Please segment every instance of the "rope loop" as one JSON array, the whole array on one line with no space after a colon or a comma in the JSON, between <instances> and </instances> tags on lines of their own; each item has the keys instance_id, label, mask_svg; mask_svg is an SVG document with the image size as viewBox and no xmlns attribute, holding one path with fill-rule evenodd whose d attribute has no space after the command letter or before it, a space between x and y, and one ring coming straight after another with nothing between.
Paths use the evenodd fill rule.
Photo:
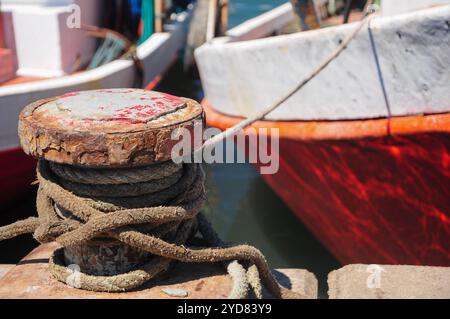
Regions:
<instances>
[{"instance_id":1,"label":"rope loop","mask_svg":"<svg viewBox=\"0 0 450 319\"><path fill-rule=\"evenodd\" d=\"M71 284L69 279L74 271L66 266L64 260L64 248L77 247L91 244L100 239L112 241L149 253L148 262L128 272L110 276L101 276L80 272L77 288L94 291L121 292L136 288L166 271L174 261L200 263L213 262L224 262L233 282L230 298L247 298L251 289L256 297L262 298L262 285L275 297L304 297L280 286L272 274L262 253L254 247L243 245L227 245L222 242L207 220L200 212L206 200L204 185L205 176L200 164L188 164L178 165L168 162L153 166L124 169L123 174L107 169L83 169L66 165L51 163L41 160L38 164L37 176L39 184L37 207L39 218L33 218L0 228L0 240L6 239L25 233L33 232L35 239L42 243L55 241L61 245L50 258L49 269L53 277L60 281ZM206 247L187 247L188 241L197 235L201 235ZM131 206L125 203L133 198ZM149 198L154 205L148 206ZM248 270L243 266L242 261L248 266ZM84 186L79 188L70 183Z\"/></svg>"}]
</instances>

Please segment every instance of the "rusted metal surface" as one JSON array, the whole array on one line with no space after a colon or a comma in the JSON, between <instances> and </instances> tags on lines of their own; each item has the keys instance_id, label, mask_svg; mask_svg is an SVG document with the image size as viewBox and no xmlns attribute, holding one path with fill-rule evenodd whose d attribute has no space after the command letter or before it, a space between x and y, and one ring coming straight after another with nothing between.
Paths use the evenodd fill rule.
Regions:
<instances>
[{"instance_id":1,"label":"rusted metal surface","mask_svg":"<svg viewBox=\"0 0 450 319\"><path fill-rule=\"evenodd\" d=\"M25 152L33 157L66 164L90 166L103 166L114 167L152 164L159 161L169 160L171 150L176 141L171 139L172 132L180 128L186 128L192 131L195 125L202 125L203 108L195 101L157 92L137 89L111 89L68 93L61 96L38 101L27 106L20 114L18 129L21 145Z\"/></svg>"},{"instance_id":2,"label":"rusted metal surface","mask_svg":"<svg viewBox=\"0 0 450 319\"><path fill-rule=\"evenodd\" d=\"M156 298L186 298L193 299L202 298L221 299L227 297L231 289L231 280L224 272L223 268L217 264L177 264L169 274L148 283L140 289L125 293L103 293L86 291L72 288L51 278L47 270L49 257L57 245L53 243L42 245L37 248L26 257L0 280L0 298L50 298L54 299L87 298L114 299L141 298L145 299ZM317 281L314 275L305 270L293 269L275 271L276 277L282 285L295 291L304 294L313 299L317 297Z\"/></svg>"}]
</instances>

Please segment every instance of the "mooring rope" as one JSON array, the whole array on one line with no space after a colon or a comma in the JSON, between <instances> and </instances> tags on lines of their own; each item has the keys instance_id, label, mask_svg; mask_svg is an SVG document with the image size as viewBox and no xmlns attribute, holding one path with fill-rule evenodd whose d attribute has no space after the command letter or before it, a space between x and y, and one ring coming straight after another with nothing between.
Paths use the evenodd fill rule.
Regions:
<instances>
[{"instance_id":1,"label":"mooring rope","mask_svg":"<svg viewBox=\"0 0 450 319\"><path fill-rule=\"evenodd\" d=\"M228 262L227 269L233 282L233 286L230 294L230 298L246 298L251 289L256 297L262 297L262 284L276 298L300 298L304 296L281 287L272 274L262 253L255 248L247 245L227 245L223 243L204 216L199 213L206 199L204 184L204 174L200 164L187 164L179 165L169 162L141 168L109 169L85 169L53 163L42 160L38 164L37 174L39 185L37 200L38 218L34 217L0 228L0 241L26 233L33 233L36 240L42 243L55 241L61 245L50 258L49 267L50 272L57 280L68 283L68 278L75 273L64 264L64 247L74 247L84 245L100 237L115 240L153 255L149 262L129 272L112 276L98 276L79 272L79 288L94 291L119 292L136 288L167 270L173 261L196 263L213 262ZM98 192L99 197L83 194L91 188L95 194L99 189L99 185L112 194L124 191L121 202L104 196L107 192ZM201 234L207 247L186 247L187 242L197 234ZM68 181L84 187L80 194L76 188L66 189ZM147 197L151 197L153 206L146 206L148 201ZM145 189L145 194L141 194L139 188ZM169 184L161 182L165 179L170 180ZM129 198L134 198L130 205ZM248 265L247 270L242 263Z\"/></svg>"}]
</instances>

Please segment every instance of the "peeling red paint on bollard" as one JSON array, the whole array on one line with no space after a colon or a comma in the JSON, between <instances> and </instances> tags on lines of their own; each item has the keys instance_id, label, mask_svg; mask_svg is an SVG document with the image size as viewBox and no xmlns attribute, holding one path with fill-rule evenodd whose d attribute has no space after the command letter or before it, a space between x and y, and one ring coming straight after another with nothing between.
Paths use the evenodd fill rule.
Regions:
<instances>
[{"instance_id":1,"label":"peeling red paint on bollard","mask_svg":"<svg viewBox=\"0 0 450 319\"><path fill-rule=\"evenodd\" d=\"M203 109L197 102L185 98L181 98L158 92L135 89L112 89L69 93L62 96L38 101L29 105L21 112L18 129L21 145L25 152L33 157L65 164L104 167L126 167L152 164L156 162L170 160L171 150L176 141L171 140L171 133L183 127L192 132L194 126L203 124Z\"/></svg>"},{"instance_id":2,"label":"peeling red paint on bollard","mask_svg":"<svg viewBox=\"0 0 450 319\"><path fill-rule=\"evenodd\" d=\"M60 96L38 101L29 105L21 112L19 122L19 136L22 147L26 153L40 160L61 163L69 166L77 166L82 169L93 168L130 168L138 166L150 166L157 163L171 160L172 147L179 141L172 139L172 134L183 128L193 132L194 127L203 126L203 110L200 104L192 100L158 92L138 89L110 89L72 92ZM64 247L64 257L66 266L75 265L84 273L99 276L109 276L127 273L146 263L152 256L147 252L122 243L107 236L99 236L82 245ZM74 217L69 211L67 215L59 215L65 219ZM152 166L156 171L160 166ZM125 181L122 186L129 185Z\"/></svg>"}]
</instances>

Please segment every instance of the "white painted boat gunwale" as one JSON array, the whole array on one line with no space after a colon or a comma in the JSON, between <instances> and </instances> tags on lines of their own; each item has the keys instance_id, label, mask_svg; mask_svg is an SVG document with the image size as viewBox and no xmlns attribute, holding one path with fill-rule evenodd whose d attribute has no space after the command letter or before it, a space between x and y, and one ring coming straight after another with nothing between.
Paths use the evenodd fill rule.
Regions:
<instances>
[{"instance_id":1,"label":"white painted boat gunwale","mask_svg":"<svg viewBox=\"0 0 450 319\"><path fill-rule=\"evenodd\" d=\"M206 96L210 104L218 111L228 115L245 117L255 113L260 108L274 102L295 86L304 76L323 60L337 46L339 41L351 32L357 24L349 24L305 32L244 41L235 41L230 37L200 47L195 53ZM450 6L447 5L394 16L373 18L371 27L380 60L382 74L386 79L387 94L392 110L392 116L447 113L450 109L450 33L445 30L445 21L450 20ZM350 120L384 118L389 116L382 92L367 29L363 30L345 52L305 88L276 110L267 116L267 120L305 121L314 120ZM339 75L344 72L352 72L354 76L366 72L366 75L354 82L351 90L338 90L335 86L348 82L348 78ZM368 92L358 97L360 101L352 104L351 98L357 91L366 90L369 84L374 92ZM333 92L328 92L328 99L322 98L327 86L332 87ZM282 50L300 52L295 59L293 54L283 54ZM338 85L330 82L337 75ZM260 24L256 23L258 17L251 23L257 28ZM395 37L403 33L404 37L401 41ZM362 55L365 63L357 65ZM435 31L439 34L435 38L430 33ZM356 64L350 71L346 66ZM416 56L406 54L411 50ZM328 102L320 106L320 100ZM251 30L246 29L247 34L251 34ZM309 56L303 52L309 50ZM239 25L236 29L242 29Z\"/></svg>"}]
</instances>

